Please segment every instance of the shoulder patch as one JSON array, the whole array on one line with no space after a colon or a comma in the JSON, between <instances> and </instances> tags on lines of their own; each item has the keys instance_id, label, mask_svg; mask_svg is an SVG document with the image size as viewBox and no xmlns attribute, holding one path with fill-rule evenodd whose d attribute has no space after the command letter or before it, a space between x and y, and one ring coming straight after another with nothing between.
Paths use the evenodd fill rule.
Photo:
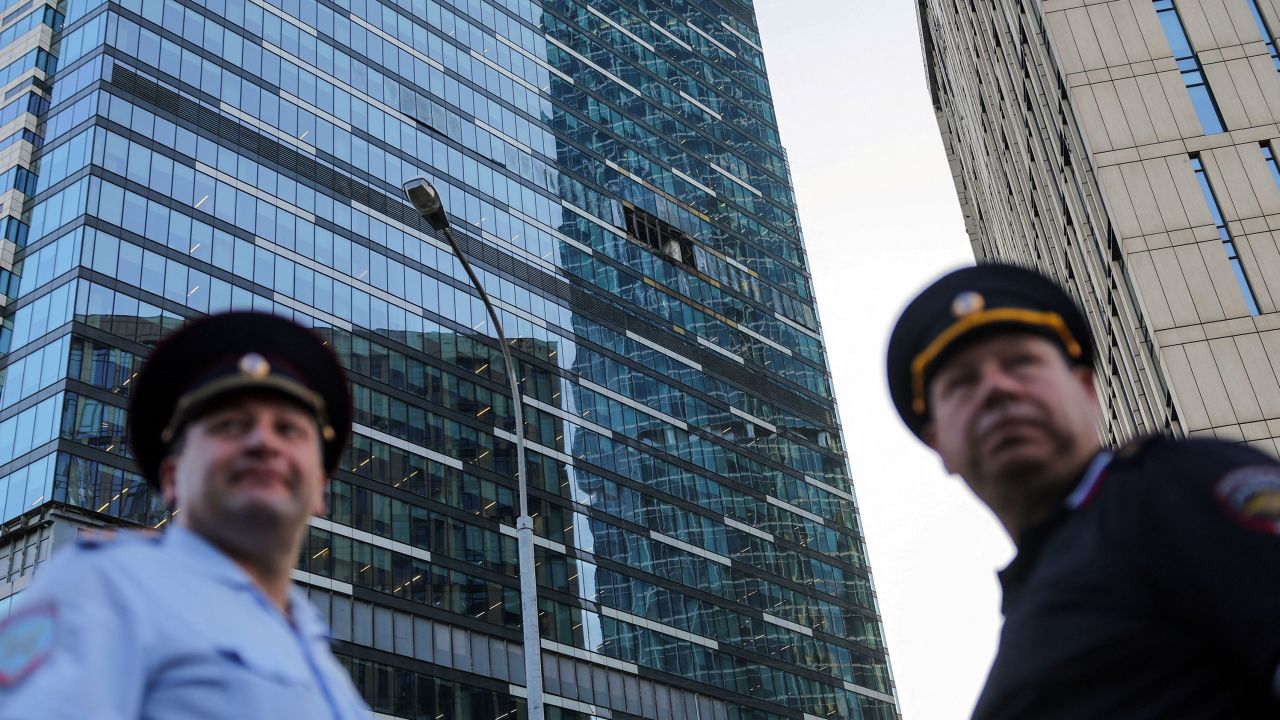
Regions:
<instances>
[{"instance_id":1,"label":"shoulder patch","mask_svg":"<svg viewBox=\"0 0 1280 720\"><path fill-rule=\"evenodd\" d=\"M1218 480L1214 487L1215 496L1234 520L1248 528L1262 532L1280 534L1280 465L1253 465L1234 469Z\"/></svg>"},{"instance_id":2,"label":"shoulder patch","mask_svg":"<svg viewBox=\"0 0 1280 720\"><path fill-rule=\"evenodd\" d=\"M12 686L33 672L48 656L53 647L57 626L57 610L52 604L41 604L16 612L0 624L0 686Z\"/></svg>"}]
</instances>

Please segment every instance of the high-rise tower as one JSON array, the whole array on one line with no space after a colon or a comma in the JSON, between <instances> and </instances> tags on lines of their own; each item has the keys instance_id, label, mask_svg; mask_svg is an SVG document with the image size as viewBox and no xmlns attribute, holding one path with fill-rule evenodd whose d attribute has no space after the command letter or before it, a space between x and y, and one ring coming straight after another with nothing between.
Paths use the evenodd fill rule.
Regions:
<instances>
[{"instance_id":1,"label":"high-rise tower","mask_svg":"<svg viewBox=\"0 0 1280 720\"><path fill-rule=\"evenodd\" d=\"M1280 450L1280 314L1280 170L1276 165L1280 139L1280 60L1274 47L1280 7L1274 0L1117 0L1108 2L1007 0L970 4L919 0L919 15L930 85L975 253L979 259L1003 259L1040 267L1068 286L1083 303L1100 343L1099 381L1111 440L1162 430L1248 442L1273 454Z\"/></svg>"},{"instance_id":2,"label":"high-rise tower","mask_svg":"<svg viewBox=\"0 0 1280 720\"><path fill-rule=\"evenodd\" d=\"M318 328L352 372L356 437L330 487L328 517L316 520L296 574L331 621L339 652L377 712L401 718L512 718L523 713L523 670L516 568L512 402L492 327L448 246L402 199L400 182L424 174L441 190L457 234L499 310L520 370L536 533L544 679L549 717L676 718L896 718L897 711L785 159L778 137L753 10L741 0L111 0L73 0L67 5L9 8L0 35L16 60L3 71L10 104L1 133L20 165L8 176L11 245L17 248L4 314L5 370L0 416L0 482L10 594L26 584L32 567L81 525L117 519L161 527L168 519L132 472L122 431L130 380L159 335L188 317L233 307L277 312Z\"/></svg>"}]
</instances>

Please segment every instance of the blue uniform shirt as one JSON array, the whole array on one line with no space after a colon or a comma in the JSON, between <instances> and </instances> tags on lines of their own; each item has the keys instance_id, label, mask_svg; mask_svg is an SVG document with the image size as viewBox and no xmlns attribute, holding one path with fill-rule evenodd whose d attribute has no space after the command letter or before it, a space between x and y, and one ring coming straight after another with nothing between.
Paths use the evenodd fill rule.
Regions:
<instances>
[{"instance_id":1,"label":"blue uniform shirt","mask_svg":"<svg viewBox=\"0 0 1280 720\"><path fill-rule=\"evenodd\" d=\"M327 629L301 589L291 589L289 618L285 617L234 562L198 535L180 526L156 537L124 532L102 543L84 542L54 557L18 599L18 607L0 629L0 720L120 719L191 720L282 718L365 720L371 713L330 651Z\"/></svg>"}]
</instances>

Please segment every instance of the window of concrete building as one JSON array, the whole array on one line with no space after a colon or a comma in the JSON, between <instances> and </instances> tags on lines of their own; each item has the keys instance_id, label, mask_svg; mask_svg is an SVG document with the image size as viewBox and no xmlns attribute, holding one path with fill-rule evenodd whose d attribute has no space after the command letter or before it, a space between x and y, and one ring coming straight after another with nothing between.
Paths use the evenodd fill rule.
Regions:
<instances>
[{"instance_id":1,"label":"window of concrete building","mask_svg":"<svg viewBox=\"0 0 1280 720\"><path fill-rule=\"evenodd\" d=\"M1250 10L1262 36L1264 43L1273 62L1278 71L1280 71L1280 55L1278 55L1275 45L1275 37L1261 12L1256 0L1245 0Z\"/></svg>"},{"instance_id":2,"label":"window of concrete building","mask_svg":"<svg viewBox=\"0 0 1280 720\"><path fill-rule=\"evenodd\" d=\"M1275 149L1269 141L1263 141L1260 145L1263 156L1277 185L1280 186L1280 165L1277 160Z\"/></svg>"},{"instance_id":3,"label":"window of concrete building","mask_svg":"<svg viewBox=\"0 0 1280 720\"><path fill-rule=\"evenodd\" d=\"M1154 0L1154 6L1182 77L1205 133L1212 134L1224 132L1225 128L1220 112L1203 72L1202 67L1194 50L1191 45L1183 23L1172 0Z\"/></svg>"},{"instance_id":4,"label":"window of concrete building","mask_svg":"<svg viewBox=\"0 0 1280 720\"><path fill-rule=\"evenodd\" d=\"M1253 291L1231 235L1221 214L1219 205L1199 155L1191 154L1190 160L1210 211L1228 259L1251 315L1260 314Z\"/></svg>"}]
</instances>

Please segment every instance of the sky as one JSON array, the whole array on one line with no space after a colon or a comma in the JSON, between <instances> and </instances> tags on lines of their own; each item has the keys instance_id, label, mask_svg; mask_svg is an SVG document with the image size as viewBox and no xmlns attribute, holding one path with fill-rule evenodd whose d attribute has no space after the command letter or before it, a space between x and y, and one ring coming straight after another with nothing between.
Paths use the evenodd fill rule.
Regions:
<instances>
[{"instance_id":1,"label":"sky","mask_svg":"<svg viewBox=\"0 0 1280 720\"><path fill-rule=\"evenodd\" d=\"M906 0L754 0L782 141L788 153L840 413L898 696L905 720L951 720L969 717L994 654L1001 619L995 571L1011 559L1013 547L992 515L904 427L890 403L885 382L884 354L890 330L903 306L930 280L973 259L926 84L914 3Z\"/></svg>"}]
</instances>

